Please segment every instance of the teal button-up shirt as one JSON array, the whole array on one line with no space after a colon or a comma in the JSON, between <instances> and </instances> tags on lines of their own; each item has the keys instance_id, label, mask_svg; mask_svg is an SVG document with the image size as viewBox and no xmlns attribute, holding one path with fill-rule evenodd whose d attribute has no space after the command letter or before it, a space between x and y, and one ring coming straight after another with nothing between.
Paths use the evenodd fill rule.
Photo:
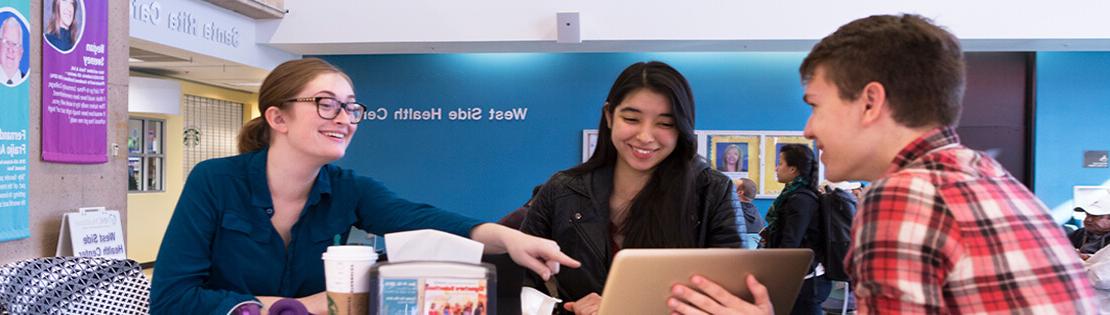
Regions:
<instances>
[{"instance_id":1,"label":"teal button-up shirt","mask_svg":"<svg viewBox=\"0 0 1110 315\"><path fill-rule=\"evenodd\" d=\"M377 181L329 164L321 168L298 221L292 226L290 243L287 248L270 221L273 205L265 174L267 150L205 161L195 166L188 178L161 245L153 278L151 297L151 314L227 314L234 306L259 296L303 297L325 290L322 254L338 234L344 242L351 225L376 234L419 229L435 229L466 237L480 221L430 206L399 198Z\"/></svg>"}]
</instances>

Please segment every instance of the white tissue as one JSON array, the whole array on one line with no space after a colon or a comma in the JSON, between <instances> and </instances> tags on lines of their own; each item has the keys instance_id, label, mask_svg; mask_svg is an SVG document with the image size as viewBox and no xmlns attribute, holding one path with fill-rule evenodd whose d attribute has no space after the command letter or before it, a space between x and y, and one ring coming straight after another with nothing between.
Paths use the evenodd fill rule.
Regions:
<instances>
[{"instance_id":1,"label":"white tissue","mask_svg":"<svg viewBox=\"0 0 1110 315\"><path fill-rule=\"evenodd\" d=\"M480 263L484 245L478 242L451 234L439 231L426 229L385 234L385 239L388 258L389 262L424 261L445 261L475 264Z\"/></svg>"},{"instance_id":2,"label":"white tissue","mask_svg":"<svg viewBox=\"0 0 1110 315\"><path fill-rule=\"evenodd\" d=\"M521 291L521 311L522 315L545 315L553 313L556 303L561 302L561 300L549 296L531 287L523 287Z\"/></svg>"}]
</instances>

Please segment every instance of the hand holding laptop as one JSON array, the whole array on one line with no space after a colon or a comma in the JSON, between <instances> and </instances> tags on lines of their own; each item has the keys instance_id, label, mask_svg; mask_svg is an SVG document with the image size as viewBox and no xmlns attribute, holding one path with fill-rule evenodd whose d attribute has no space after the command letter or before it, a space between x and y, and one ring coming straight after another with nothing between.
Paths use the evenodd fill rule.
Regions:
<instances>
[{"instance_id":1,"label":"hand holding laptop","mask_svg":"<svg viewBox=\"0 0 1110 315\"><path fill-rule=\"evenodd\" d=\"M813 252L808 249L766 249L756 250L714 248L710 249L624 249L616 255L601 296L600 315L646 314L789 314L812 260ZM780 306L772 310L771 304ZM757 282L755 277L766 283Z\"/></svg>"},{"instance_id":2,"label":"hand holding laptop","mask_svg":"<svg viewBox=\"0 0 1110 315\"><path fill-rule=\"evenodd\" d=\"M581 314L592 315L598 313L602 299L601 296L596 293L591 293L577 301L564 303L564 308L568 311L574 312L576 314Z\"/></svg>"},{"instance_id":3,"label":"hand holding laptop","mask_svg":"<svg viewBox=\"0 0 1110 315\"><path fill-rule=\"evenodd\" d=\"M667 304L675 314L713 314L717 315L728 314L774 314L773 307L766 287L761 284L753 275L749 274L746 279L748 287L755 300L755 305L733 295L716 283L697 275L692 276L690 280L698 288L694 289L680 284L672 286L672 295Z\"/></svg>"}]
</instances>

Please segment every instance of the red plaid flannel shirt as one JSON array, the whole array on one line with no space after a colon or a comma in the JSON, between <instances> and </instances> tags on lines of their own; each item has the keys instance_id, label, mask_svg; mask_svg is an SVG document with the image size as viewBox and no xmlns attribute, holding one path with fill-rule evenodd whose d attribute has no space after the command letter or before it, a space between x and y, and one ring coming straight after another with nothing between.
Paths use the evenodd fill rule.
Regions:
<instances>
[{"instance_id":1,"label":"red plaid flannel shirt","mask_svg":"<svg viewBox=\"0 0 1110 315\"><path fill-rule=\"evenodd\" d=\"M897 155L888 171L866 194L852 228L853 246L846 260L853 280L860 314L883 313L951 314L1094 314L1094 292L1078 257L1062 230L1050 217L1047 207L991 158L960 145L955 131L950 128L938 128L909 144Z\"/></svg>"}]
</instances>

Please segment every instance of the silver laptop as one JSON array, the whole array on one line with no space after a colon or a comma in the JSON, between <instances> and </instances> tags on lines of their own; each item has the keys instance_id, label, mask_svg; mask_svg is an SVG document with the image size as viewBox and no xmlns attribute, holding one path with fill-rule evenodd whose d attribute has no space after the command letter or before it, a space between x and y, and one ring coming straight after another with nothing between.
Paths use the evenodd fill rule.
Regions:
<instances>
[{"instance_id":1,"label":"silver laptop","mask_svg":"<svg viewBox=\"0 0 1110 315\"><path fill-rule=\"evenodd\" d=\"M670 314L666 301L671 295L671 285L679 283L695 288L689 280L692 275L699 274L719 284L730 292L749 302L754 301L746 285L746 274L753 274L768 290L776 314L789 314L814 255L810 249L625 249L617 253L602 294L602 300L599 315L640 314Z\"/></svg>"}]
</instances>

